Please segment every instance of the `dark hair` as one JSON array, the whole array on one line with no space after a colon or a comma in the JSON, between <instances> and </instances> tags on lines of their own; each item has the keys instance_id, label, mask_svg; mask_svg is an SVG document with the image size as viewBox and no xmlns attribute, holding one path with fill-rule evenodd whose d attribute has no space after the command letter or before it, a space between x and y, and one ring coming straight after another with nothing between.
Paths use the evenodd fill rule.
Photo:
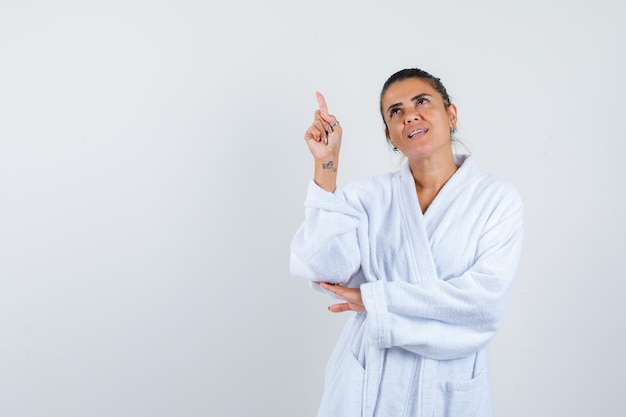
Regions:
<instances>
[{"instance_id":1,"label":"dark hair","mask_svg":"<svg viewBox=\"0 0 626 417\"><path fill-rule=\"evenodd\" d=\"M397 82L412 78L420 79L429 83L441 96L443 100L445 108L447 109L451 103L450 98L445 88L440 79L423 70L416 68L407 68L399 71L390 76L384 84L380 94L380 110L385 126L385 131L388 136L388 129L384 117L384 112L382 106L382 100L383 96L391 85Z\"/></svg>"},{"instance_id":2,"label":"dark hair","mask_svg":"<svg viewBox=\"0 0 626 417\"><path fill-rule=\"evenodd\" d=\"M429 83L434 89L438 91L442 98L447 109L450 104L450 99L448 94L440 79L423 70L416 68L410 68L408 69L404 69L397 72L390 76L384 84L380 96L382 106L382 98L384 94L393 83L412 78L421 79Z\"/></svg>"}]
</instances>

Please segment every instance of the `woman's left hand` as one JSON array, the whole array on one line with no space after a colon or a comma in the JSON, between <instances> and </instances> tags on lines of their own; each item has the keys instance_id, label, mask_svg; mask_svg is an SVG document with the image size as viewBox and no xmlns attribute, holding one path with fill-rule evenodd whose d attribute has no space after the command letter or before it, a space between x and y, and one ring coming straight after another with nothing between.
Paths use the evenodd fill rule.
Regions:
<instances>
[{"instance_id":1,"label":"woman's left hand","mask_svg":"<svg viewBox=\"0 0 626 417\"><path fill-rule=\"evenodd\" d=\"M348 311L365 312L366 310L362 300L360 288L351 288L345 287L340 284L330 284L323 282L317 282L322 288L331 292L346 302L342 303L334 304L328 307L329 311L336 313Z\"/></svg>"}]
</instances>

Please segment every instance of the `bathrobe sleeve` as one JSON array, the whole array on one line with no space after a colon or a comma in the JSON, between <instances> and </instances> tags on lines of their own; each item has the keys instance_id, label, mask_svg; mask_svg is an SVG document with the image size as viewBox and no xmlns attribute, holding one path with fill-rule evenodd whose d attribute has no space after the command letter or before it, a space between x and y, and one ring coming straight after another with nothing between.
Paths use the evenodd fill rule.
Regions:
<instances>
[{"instance_id":1,"label":"bathrobe sleeve","mask_svg":"<svg viewBox=\"0 0 626 417\"><path fill-rule=\"evenodd\" d=\"M367 326L370 342L381 348L400 347L429 358L443 360L465 357L481 349L492 339L502 322L510 302L512 286L520 255L523 236L523 207L517 191L513 191L498 205L481 233L474 264L461 275L444 280L434 277L412 284L402 279L385 279L361 285L362 296L367 312Z\"/></svg>"},{"instance_id":2,"label":"bathrobe sleeve","mask_svg":"<svg viewBox=\"0 0 626 417\"><path fill-rule=\"evenodd\" d=\"M338 191L331 193L324 190L317 186L314 181L310 181L305 202L305 220L296 233L291 244L290 270L292 274L313 281L321 281L335 283L347 283L359 270L361 258L357 236L357 229L361 215L355 208L347 203L344 196Z\"/></svg>"}]
</instances>

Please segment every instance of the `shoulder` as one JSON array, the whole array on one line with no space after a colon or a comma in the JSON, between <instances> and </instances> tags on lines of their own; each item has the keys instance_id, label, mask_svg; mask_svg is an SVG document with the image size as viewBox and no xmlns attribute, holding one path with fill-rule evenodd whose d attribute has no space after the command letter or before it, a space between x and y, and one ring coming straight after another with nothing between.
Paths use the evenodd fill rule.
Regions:
<instances>
[{"instance_id":1,"label":"shoulder","mask_svg":"<svg viewBox=\"0 0 626 417\"><path fill-rule=\"evenodd\" d=\"M477 200L481 200L486 204L492 207L493 209L503 213L523 212L523 203L521 195L518 189L511 181L493 174L485 172L479 169L471 157L468 157L462 165L467 165L468 171L471 171L471 176L469 189Z\"/></svg>"}]
</instances>

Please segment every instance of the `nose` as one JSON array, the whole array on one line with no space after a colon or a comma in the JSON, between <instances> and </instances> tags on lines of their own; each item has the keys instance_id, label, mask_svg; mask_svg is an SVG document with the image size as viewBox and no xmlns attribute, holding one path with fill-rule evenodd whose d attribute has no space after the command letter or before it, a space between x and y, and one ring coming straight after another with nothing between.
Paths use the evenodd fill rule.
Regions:
<instances>
[{"instance_id":1,"label":"nose","mask_svg":"<svg viewBox=\"0 0 626 417\"><path fill-rule=\"evenodd\" d=\"M405 118L405 123L409 123L414 122L419 120L419 115L417 111L413 110L406 113Z\"/></svg>"}]
</instances>

